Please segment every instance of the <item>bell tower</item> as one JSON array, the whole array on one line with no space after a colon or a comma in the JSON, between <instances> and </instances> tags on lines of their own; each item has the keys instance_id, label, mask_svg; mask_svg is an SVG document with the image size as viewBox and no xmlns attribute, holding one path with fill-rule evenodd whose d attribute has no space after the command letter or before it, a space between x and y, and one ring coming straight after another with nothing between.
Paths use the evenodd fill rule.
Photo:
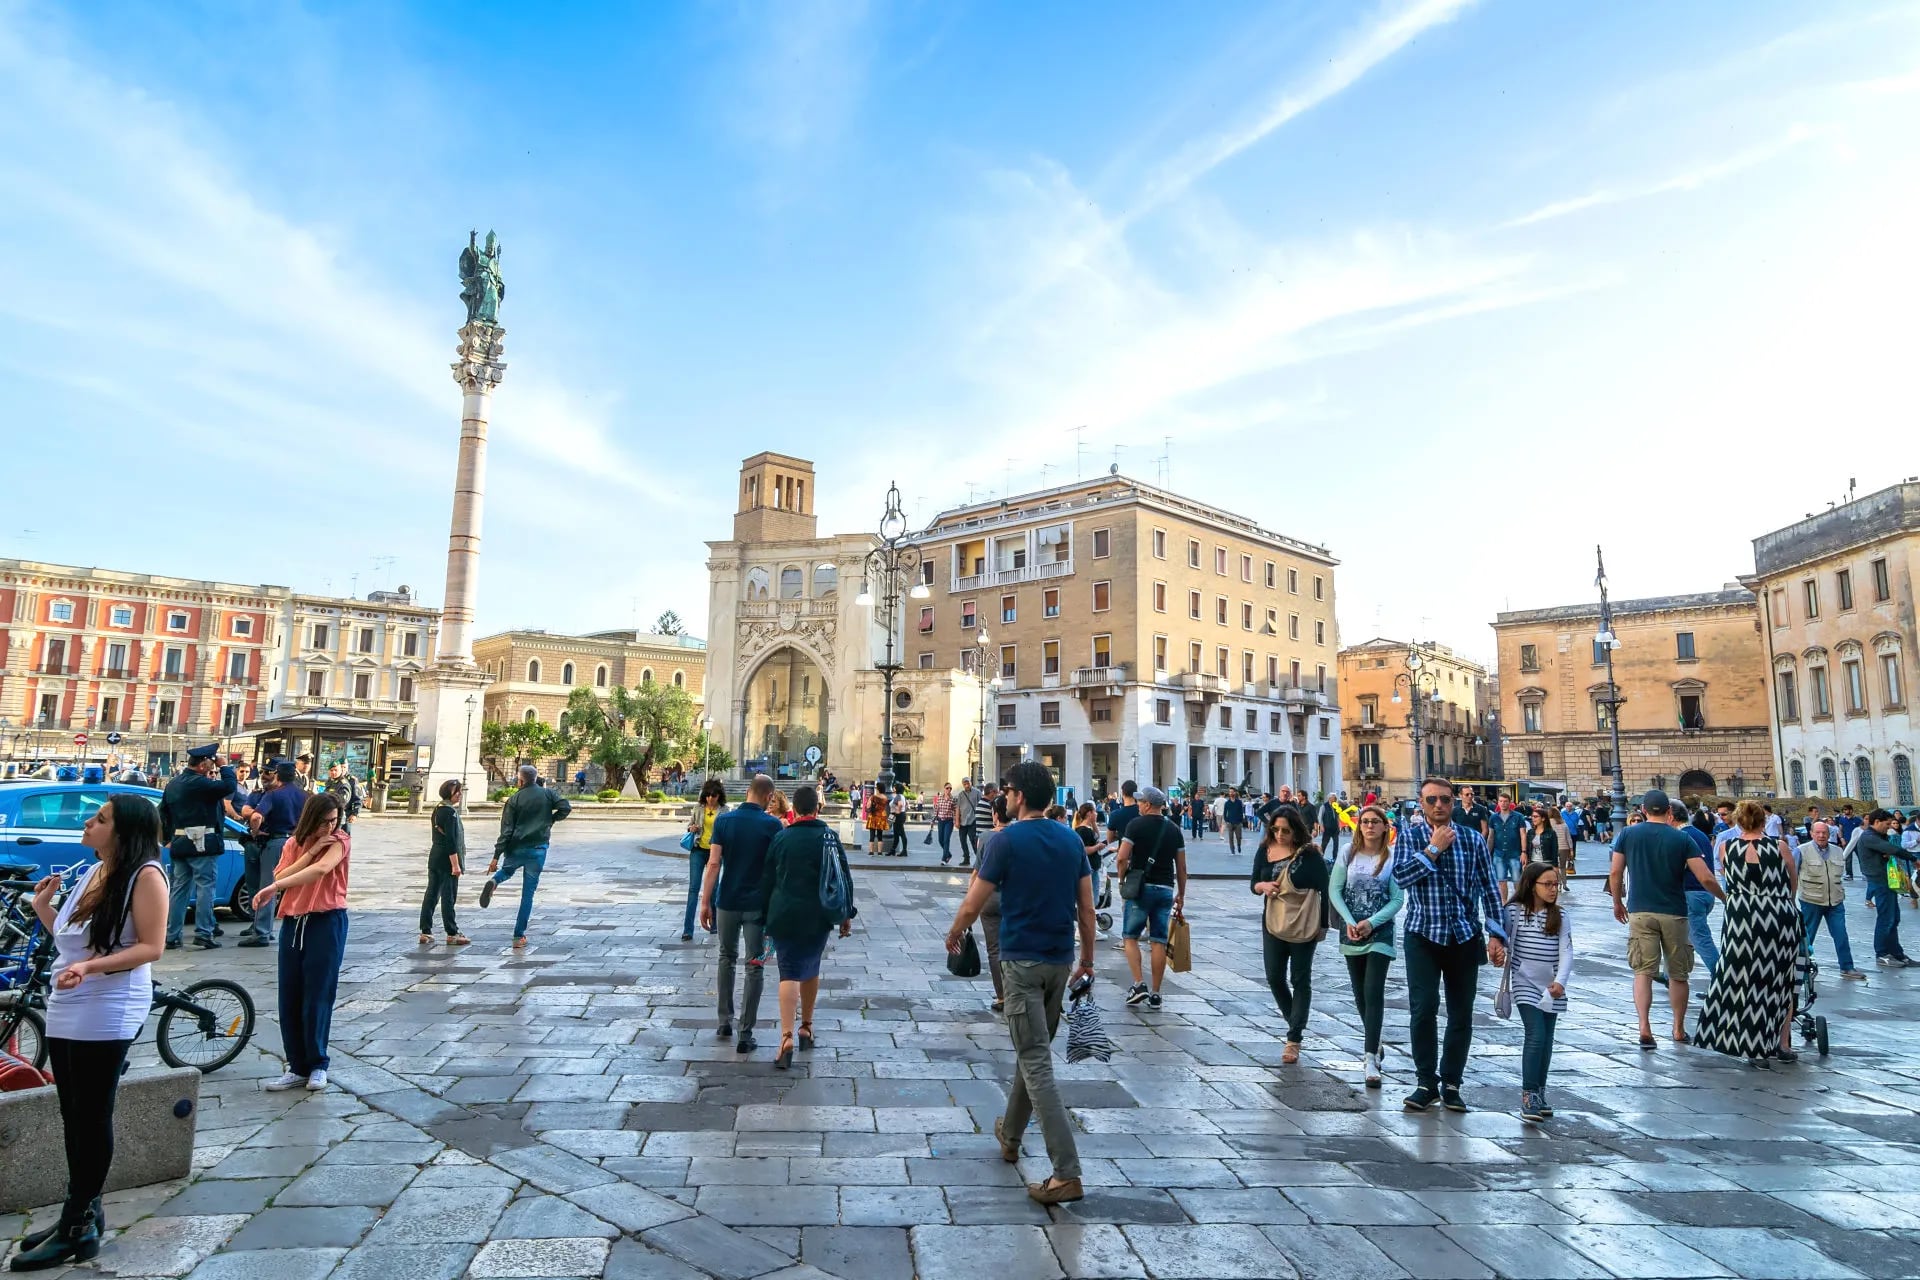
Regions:
<instances>
[{"instance_id":1,"label":"bell tower","mask_svg":"<svg viewBox=\"0 0 1920 1280\"><path fill-rule=\"evenodd\" d=\"M742 462L737 509L734 519L733 541L749 543L816 539L817 522L814 510L814 469L809 461L765 451Z\"/></svg>"}]
</instances>

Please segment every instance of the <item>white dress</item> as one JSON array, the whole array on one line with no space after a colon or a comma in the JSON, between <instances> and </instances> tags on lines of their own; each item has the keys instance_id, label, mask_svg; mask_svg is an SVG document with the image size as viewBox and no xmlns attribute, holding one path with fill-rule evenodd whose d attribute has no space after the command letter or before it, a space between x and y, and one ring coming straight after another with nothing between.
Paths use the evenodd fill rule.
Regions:
<instances>
[{"instance_id":1,"label":"white dress","mask_svg":"<svg viewBox=\"0 0 1920 1280\"><path fill-rule=\"evenodd\" d=\"M76 988L61 991L56 980L49 993L45 1020L48 1038L88 1041L131 1040L138 1035L150 1012L153 988L150 963L117 973L88 975ZM97 863L78 879L55 918L53 934L57 955L54 978L73 963L93 956L87 939L90 923L74 924L69 918L101 866ZM114 949L130 945L136 940L130 904ZM149 874L143 866L138 875Z\"/></svg>"}]
</instances>

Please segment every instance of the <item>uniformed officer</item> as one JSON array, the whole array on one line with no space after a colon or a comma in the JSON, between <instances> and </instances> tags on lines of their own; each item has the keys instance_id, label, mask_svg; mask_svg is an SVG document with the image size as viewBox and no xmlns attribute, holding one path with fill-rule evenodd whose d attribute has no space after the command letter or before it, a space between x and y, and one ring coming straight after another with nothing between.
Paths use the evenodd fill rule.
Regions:
<instances>
[{"instance_id":1,"label":"uniformed officer","mask_svg":"<svg viewBox=\"0 0 1920 1280\"><path fill-rule=\"evenodd\" d=\"M189 749L187 768L167 784L159 805L162 841L170 859L171 896L166 939L167 949L178 949L181 945L188 896L194 897L196 948L218 948L214 908L217 860L224 847L224 801L237 791L236 773L232 765L216 768L217 742Z\"/></svg>"}]
</instances>

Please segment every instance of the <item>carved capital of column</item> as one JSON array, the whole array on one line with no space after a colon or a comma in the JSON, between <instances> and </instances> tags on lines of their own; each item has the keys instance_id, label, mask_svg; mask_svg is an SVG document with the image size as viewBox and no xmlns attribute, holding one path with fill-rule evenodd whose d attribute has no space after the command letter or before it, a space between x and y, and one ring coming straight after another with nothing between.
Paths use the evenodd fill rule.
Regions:
<instances>
[{"instance_id":1,"label":"carved capital of column","mask_svg":"<svg viewBox=\"0 0 1920 1280\"><path fill-rule=\"evenodd\" d=\"M459 329L460 346L456 348L457 360L450 366L455 379L468 393L487 392L503 380L507 365L503 358L505 328L475 321Z\"/></svg>"}]
</instances>

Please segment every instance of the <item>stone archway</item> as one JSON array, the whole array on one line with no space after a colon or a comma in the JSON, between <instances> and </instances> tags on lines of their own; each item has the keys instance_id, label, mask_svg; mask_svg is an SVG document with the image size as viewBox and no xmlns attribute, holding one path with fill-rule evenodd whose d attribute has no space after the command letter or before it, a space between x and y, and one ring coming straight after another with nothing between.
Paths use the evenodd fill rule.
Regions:
<instances>
[{"instance_id":1,"label":"stone archway","mask_svg":"<svg viewBox=\"0 0 1920 1280\"><path fill-rule=\"evenodd\" d=\"M1699 796L1712 796L1717 794L1716 783L1712 774L1700 769L1692 769L1681 773L1678 782L1679 795L1684 799L1692 799Z\"/></svg>"},{"instance_id":2,"label":"stone archway","mask_svg":"<svg viewBox=\"0 0 1920 1280\"><path fill-rule=\"evenodd\" d=\"M789 644L777 646L759 658L743 687L740 709L742 729L742 759L780 779L802 776L809 770L805 758L807 747L818 746L823 754L829 751L830 691L825 672L816 660L800 647Z\"/></svg>"}]
</instances>

